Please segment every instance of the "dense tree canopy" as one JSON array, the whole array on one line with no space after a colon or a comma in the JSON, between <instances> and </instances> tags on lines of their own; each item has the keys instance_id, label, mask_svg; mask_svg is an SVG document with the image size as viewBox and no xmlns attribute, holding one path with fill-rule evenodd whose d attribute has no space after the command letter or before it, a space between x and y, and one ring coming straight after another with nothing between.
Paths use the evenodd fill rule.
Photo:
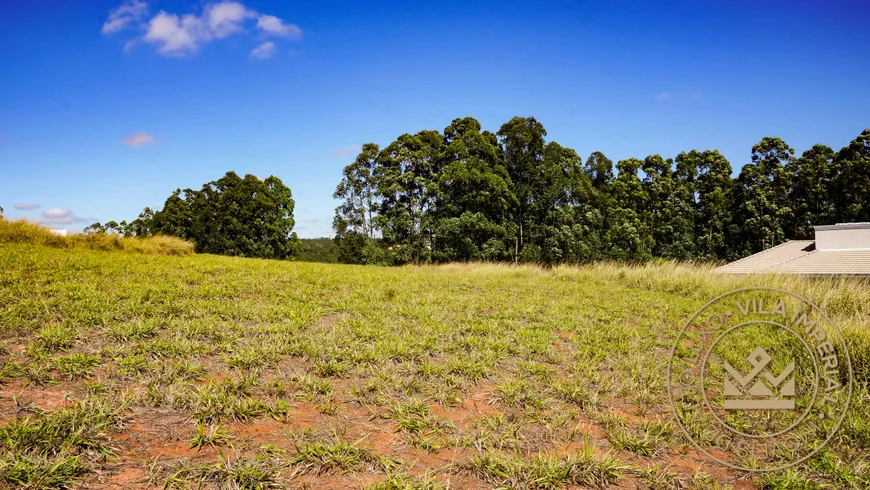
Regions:
<instances>
[{"instance_id":1,"label":"dense tree canopy","mask_svg":"<svg viewBox=\"0 0 870 490\"><path fill-rule=\"evenodd\" d=\"M691 260L732 260L791 239L812 237L812 225L848 221L870 221L870 128L839 152L818 144L796 159L793 151L782 139L766 137L752 148L752 156L735 179L731 163L716 150L690 150L671 159L656 155L613 162L597 150L584 159L574 150L546 140L547 130L534 117L514 117L494 133L482 129L477 120L467 117L452 121L442 132L428 130L403 135L382 149L374 143L365 144L356 160L345 168L334 197L342 199L333 224L342 262L373 263L486 260L552 263L602 259L645 260L655 257Z\"/></svg>"},{"instance_id":2,"label":"dense tree canopy","mask_svg":"<svg viewBox=\"0 0 870 490\"><path fill-rule=\"evenodd\" d=\"M162 210L156 211L147 208L131 223L110 221L105 224L96 223L86 228L85 232L111 232L129 236L171 235L192 241L197 252L250 257L285 259L294 257L300 250L299 240L292 231L295 223L293 216L294 204L290 189L276 177L272 176L262 180L252 175L247 175L243 178L231 171L219 179L205 184L200 190L176 190L167 199Z\"/></svg>"}]
</instances>

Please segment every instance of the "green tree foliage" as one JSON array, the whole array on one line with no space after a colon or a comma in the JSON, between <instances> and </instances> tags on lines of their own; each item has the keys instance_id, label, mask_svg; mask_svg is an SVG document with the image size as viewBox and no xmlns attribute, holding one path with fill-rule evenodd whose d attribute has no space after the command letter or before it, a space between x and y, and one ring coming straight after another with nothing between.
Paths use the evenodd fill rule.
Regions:
<instances>
[{"instance_id":1,"label":"green tree foliage","mask_svg":"<svg viewBox=\"0 0 870 490\"><path fill-rule=\"evenodd\" d=\"M803 153L801 157L791 161L786 170L791 176L790 199L793 210L793 219L790 225L790 237L798 239L812 239L814 235L813 224L831 224L835 217L835 207L829 191L833 169L832 165L836 154L829 146L818 144Z\"/></svg>"},{"instance_id":2,"label":"green tree foliage","mask_svg":"<svg viewBox=\"0 0 870 490\"><path fill-rule=\"evenodd\" d=\"M287 259L296 256L300 249L299 241L292 229L296 225L293 217L294 203L290 189L273 175L263 180L249 174L242 178L231 171L219 179L205 184L201 190L177 190L166 200L163 209L155 212L147 207L132 223L108 221L105 225L96 222L84 229L85 233L113 233L126 236L170 235L192 241L196 252L262 258Z\"/></svg>"},{"instance_id":3,"label":"green tree foliage","mask_svg":"<svg viewBox=\"0 0 870 490\"><path fill-rule=\"evenodd\" d=\"M581 157L572 149L564 147L555 142L549 142L544 148L544 157L541 163L533 199L528 250L522 255L527 258L547 263L596 259L600 252L600 230L603 220L598 205L597 193L589 176L585 171Z\"/></svg>"},{"instance_id":4,"label":"green tree foliage","mask_svg":"<svg viewBox=\"0 0 870 490\"><path fill-rule=\"evenodd\" d=\"M516 199L516 203L511 212L513 226L511 227L514 234L514 260L521 258L533 260L538 259L535 244L527 251L525 245L527 232L535 207L535 201L540 190L545 185L546 173L541 171L544 157L545 138L547 133L542 124L534 118L515 117L502 126L497 133L502 148L503 160L512 184L512 191Z\"/></svg>"},{"instance_id":5,"label":"green tree foliage","mask_svg":"<svg viewBox=\"0 0 870 490\"><path fill-rule=\"evenodd\" d=\"M610 210L607 217L607 231L605 237L605 242L608 246L606 252L607 256L614 259L627 260L646 260L652 257L653 239L649 232L650 226L649 197L638 174L643 162L635 158L631 158L617 162L617 175L611 186L611 193L613 200L613 206Z\"/></svg>"},{"instance_id":6,"label":"green tree foliage","mask_svg":"<svg viewBox=\"0 0 870 490\"><path fill-rule=\"evenodd\" d=\"M477 120L468 117L454 120L444 131L440 171L437 178L438 191L434 229L435 235L433 257L439 261L501 260L506 258L505 242L509 233L505 223L510 212L517 204L508 172L499 156L498 142L495 135L487 131L481 132L481 125Z\"/></svg>"},{"instance_id":7,"label":"green tree foliage","mask_svg":"<svg viewBox=\"0 0 870 490\"><path fill-rule=\"evenodd\" d=\"M676 161L678 172L686 181L694 180L691 190L693 196L695 257L706 260L727 257L727 245L726 236L730 221L730 208L733 190L732 167L729 161L716 150L701 151L693 150L678 154Z\"/></svg>"},{"instance_id":8,"label":"green tree foliage","mask_svg":"<svg viewBox=\"0 0 870 490\"><path fill-rule=\"evenodd\" d=\"M343 177L333 194L334 198L343 200L341 204L336 210L334 222L334 227L339 235L351 231L357 233L367 238L374 238L374 228L372 222L372 217L377 205L376 189L373 172L376 166L379 149L378 144L368 143L362 146L362 150L353 163L345 167L343 171Z\"/></svg>"},{"instance_id":9,"label":"green tree foliage","mask_svg":"<svg viewBox=\"0 0 870 490\"><path fill-rule=\"evenodd\" d=\"M590 178L595 189L601 192L608 192L611 183L613 179L613 162L600 152L596 151L589 156L585 164L585 169Z\"/></svg>"},{"instance_id":10,"label":"green tree foliage","mask_svg":"<svg viewBox=\"0 0 870 490\"><path fill-rule=\"evenodd\" d=\"M653 245L652 255L669 258L686 259L694 257L694 212L693 205L694 187L694 169L689 167L680 167L678 172L673 169L674 162L670 159L665 160L659 155L651 155L644 160L642 168L645 175L643 184L649 204L646 214L649 232Z\"/></svg>"},{"instance_id":11,"label":"green tree foliage","mask_svg":"<svg viewBox=\"0 0 870 490\"><path fill-rule=\"evenodd\" d=\"M437 177L443 143L443 138L438 131L425 130L413 135L404 134L378 154L378 165L375 170L377 182L377 196L380 200L379 215L372 220L381 231L385 243L394 247L399 262L428 260L431 256L434 232L431 216L439 191Z\"/></svg>"},{"instance_id":12,"label":"green tree foliage","mask_svg":"<svg viewBox=\"0 0 870 490\"><path fill-rule=\"evenodd\" d=\"M784 242L787 238L787 230L794 217L789 196L791 177L787 169L793 165L792 161L794 152L781 138L766 137L752 147L752 163L745 165L741 171L736 183L733 210L733 219L730 227L731 241L731 251L733 258L754 253Z\"/></svg>"},{"instance_id":13,"label":"green tree foliage","mask_svg":"<svg viewBox=\"0 0 870 490\"><path fill-rule=\"evenodd\" d=\"M297 260L305 262L339 263L339 248L333 238L322 238L304 239L299 239L300 243L300 251Z\"/></svg>"},{"instance_id":14,"label":"green tree foliage","mask_svg":"<svg viewBox=\"0 0 870 490\"><path fill-rule=\"evenodd\" d=\"M831 197L835 211L836 220L840 222L870 221L870 166L870 129L865 129L860 135L847 146L840 150L833 162L832 174Z\"/></svg>"}]
</instances>

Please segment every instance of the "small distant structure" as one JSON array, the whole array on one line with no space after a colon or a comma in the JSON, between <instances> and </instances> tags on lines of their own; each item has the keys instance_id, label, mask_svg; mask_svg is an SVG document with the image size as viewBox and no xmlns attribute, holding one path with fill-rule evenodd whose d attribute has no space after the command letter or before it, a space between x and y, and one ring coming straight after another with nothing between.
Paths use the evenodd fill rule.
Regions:
<instances>
[{"instance_id":1,"label":"small distant structure","mask_svg":"<svg viewBox=\"0 0 870 490\"><path fill-rule=\"evenodd\" d=\"M839 276L852 277L870 277L870 222L859 222L855 223L840 223L833 225L814 225L815 240L793 240L717 268L714 272L737 274L764 273L777 273L821 277Z\"/></svg>"},{"instance_id":2,"label":"small distant structure","mask_svg":"<svg viewBox=\"0 0 870 490\"><path fill-rule=\"evenodd\" d=\"M67 229L55 228L50 228L49 230L52 234L65 237L69 234Z\"/></svg>"}]
</instances>

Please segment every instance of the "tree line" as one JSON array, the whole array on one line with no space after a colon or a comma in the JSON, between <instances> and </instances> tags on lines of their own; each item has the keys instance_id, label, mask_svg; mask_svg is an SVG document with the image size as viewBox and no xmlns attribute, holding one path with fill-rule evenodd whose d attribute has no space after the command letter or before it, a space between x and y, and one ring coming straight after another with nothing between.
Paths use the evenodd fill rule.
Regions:
<instances>
[{"instance_id":1,"label":"tree line","mask_svg":"<svg viewBox=\"0 0 870 490\"><path fill-rule=\"evenodd\" d=\"M141 236L164 235L174 236L193 242L195 252L261 258L288 259L297 256L300 250L300 243L293 229L295 222L293 217L294 203L290 189L274 176L262 179L249 174L243 178L231 171L219 179L204 184L200 190L188 189L178 189L167 198L162 209L154 211L146 207L136 220L92 224L84 229L84 233L114 233L126 236Z\"/></svg>"},{"instance_id":2,"label":"tree line","mask_svg":"<svg viewBox=\"0 0 870 490\"><path fill-rule=\"evenodd\" d=\"M402 135L384 148L374 143L365 144L353 163L345 167L333 197L341 200L332 223L341 262L353 263L398 264L410 262L497 261L552 263L607 259L641 261L657 257L688 260L733 260L792 239L812 239L812 225L870 220L870 129L865 130L840 152L819 143L799 156L780 138L766 137L751 148L751 162L744 165L735 179L731 163L716 150L692 150L667 159L657 154L613 162L599 151L584 159L574 150L546 140L547 130L533 117L514 117L493 134L472 117L454 119L443 131L428 130Z\"/></svg>"}]
</instances>

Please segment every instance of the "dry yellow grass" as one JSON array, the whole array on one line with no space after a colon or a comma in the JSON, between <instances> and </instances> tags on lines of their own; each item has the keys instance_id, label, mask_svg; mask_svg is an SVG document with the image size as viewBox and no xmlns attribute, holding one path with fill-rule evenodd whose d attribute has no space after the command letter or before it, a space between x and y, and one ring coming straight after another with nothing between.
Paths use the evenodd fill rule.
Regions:
<instances>
[{"instance_id":1,"label":"dry yellow grass","mask_svg":"<svg viewBox=\"0 0 870 490\"><path fill-rule=\"evenodd\" d=\"M498 263L471 263L428 266L406 266L438 272L486 277L503 277L507 274L521 279L532 280L555 277L567 281L605 285L617 283L629 288L682 296L694 300L707 300L736 289L748 287L773 287L797 294L815 303L831 318L843 335L848 346L856 378L866 383L870 376L870 279L835 277L827 278L780 274L748 274L744 275L722 274L713 271L717 264L657 260L644 264L625 264L604 261L585 265L566 265L549 268L526 264L522 265Z\"/></svg>"},{"instance_id":2,"label":"dry yellow grass","mask_svg":"<svg viewBox=\"0 0 870 490\"><path fill-rule=\"evenodd\" d=\"M130 237L121 237L116 235L102 234L59 236L36 224L21 220L11 221L0 219L0 243L26 243L57 248L72 248L110 251L112 250L154 255L185 255L193 253L193 244L175 237L161 236L144 238Z\"/></svg>"}]
</instances>

